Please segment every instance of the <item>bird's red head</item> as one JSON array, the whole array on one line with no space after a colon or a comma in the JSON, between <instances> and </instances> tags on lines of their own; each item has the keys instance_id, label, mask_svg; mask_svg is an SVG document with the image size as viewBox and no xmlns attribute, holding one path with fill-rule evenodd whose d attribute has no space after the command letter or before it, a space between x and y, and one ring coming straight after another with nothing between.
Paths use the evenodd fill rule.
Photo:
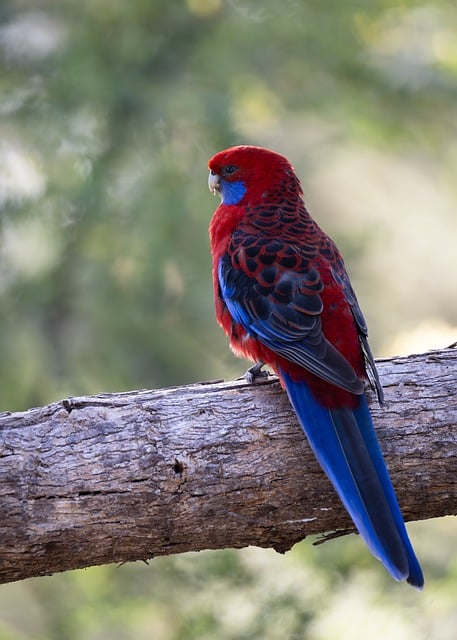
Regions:
<instances>
[{"instance_id":1,"label":"bird's red head","mask_svg":"<svg viewBox=\"0 0 457 640\"><path fill-rule=\"evenodd\" d=\"M218 192L224 205L236 205L265 198L280 188L290 192L301 194L300 184L292 166L284 156L265 148L254 146L242 145L229 148L218 153L210 159L208 166L210 171L208 182L209 189L214 194Z\"/></svg>"}]
</instances>

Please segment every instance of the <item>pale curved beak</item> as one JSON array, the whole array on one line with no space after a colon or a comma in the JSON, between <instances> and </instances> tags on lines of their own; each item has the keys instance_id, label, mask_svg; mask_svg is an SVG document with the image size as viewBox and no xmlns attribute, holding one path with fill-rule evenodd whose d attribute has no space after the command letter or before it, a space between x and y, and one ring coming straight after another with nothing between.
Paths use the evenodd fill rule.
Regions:
<instances>
[{"instance_id":1,"label":"pale curved beak","mask_svg":"<svg viewBox=\"0 0 457 640\"><path fill-rule=\"evenodd\" d=\"M220 176L211 170L209 171L208 182L208 187L211 193L214 195L220 190Z\"/></svg>"}]
</instances>

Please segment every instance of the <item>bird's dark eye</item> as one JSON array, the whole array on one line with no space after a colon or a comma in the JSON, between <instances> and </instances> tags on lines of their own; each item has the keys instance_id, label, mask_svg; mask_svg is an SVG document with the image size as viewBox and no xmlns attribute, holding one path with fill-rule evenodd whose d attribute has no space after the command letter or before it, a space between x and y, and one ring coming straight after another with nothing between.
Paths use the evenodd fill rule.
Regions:
<instances>
[{"instance_id":1,"label":"bird's dark eye","mask_svg":"<svg viewBox=\"0 0 457 640\"><path fill-rule=\"evenodd\" d=\"M238 167L229 164L224 167L223 173L226 175L231 175L237 171L238 169Z\"/></svg>"}]
</instances>

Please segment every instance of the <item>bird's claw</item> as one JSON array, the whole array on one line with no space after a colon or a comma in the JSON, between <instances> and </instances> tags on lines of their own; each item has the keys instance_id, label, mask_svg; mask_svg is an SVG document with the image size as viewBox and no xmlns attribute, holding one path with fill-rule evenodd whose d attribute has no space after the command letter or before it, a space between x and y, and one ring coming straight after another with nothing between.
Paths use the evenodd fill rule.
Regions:
<instances>
[{"instance_id":1,"label":"bird's claw","mask_svg":"<svg viewBox=\"0 0 457 640\"><path fill-rule=\"evenodd\" d=\"M249 384L253 384L259 379L265 379L270 375L268 371L263 371L262 368L264 365L264 363L260 361L254 365L247 370L244 375L238 379L245 379Z\"/></svg>"}]
</instances>

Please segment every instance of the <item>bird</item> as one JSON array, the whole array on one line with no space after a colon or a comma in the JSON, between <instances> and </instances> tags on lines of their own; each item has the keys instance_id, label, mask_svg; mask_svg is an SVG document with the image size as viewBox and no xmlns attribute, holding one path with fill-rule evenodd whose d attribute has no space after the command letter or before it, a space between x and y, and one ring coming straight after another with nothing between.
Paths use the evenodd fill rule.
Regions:
<instances>
[{"instance_id":1,"label":"bird","mask_svg":"<svg viewBox=\"0 0 457 640\"><path fill-rule=\"evenodd\" d=\"M218 152L209 161L208 188L221 198L209 224L214 300L217 321L227 335L233 353L255 363L246 374L252 382L266 364L277 374L315 456L335 489L358 531L373 555L396 581L405 581L419 590L424 586L423 572L413 549L376 435L366 396L368 384L374 389L380 404L384 402L383 390L368 341L367 326L340 253L334 242L316 223L306 208L301 183L288 159L275 151L254 145L238 145Z\"/></svg>"}]
</instances>

